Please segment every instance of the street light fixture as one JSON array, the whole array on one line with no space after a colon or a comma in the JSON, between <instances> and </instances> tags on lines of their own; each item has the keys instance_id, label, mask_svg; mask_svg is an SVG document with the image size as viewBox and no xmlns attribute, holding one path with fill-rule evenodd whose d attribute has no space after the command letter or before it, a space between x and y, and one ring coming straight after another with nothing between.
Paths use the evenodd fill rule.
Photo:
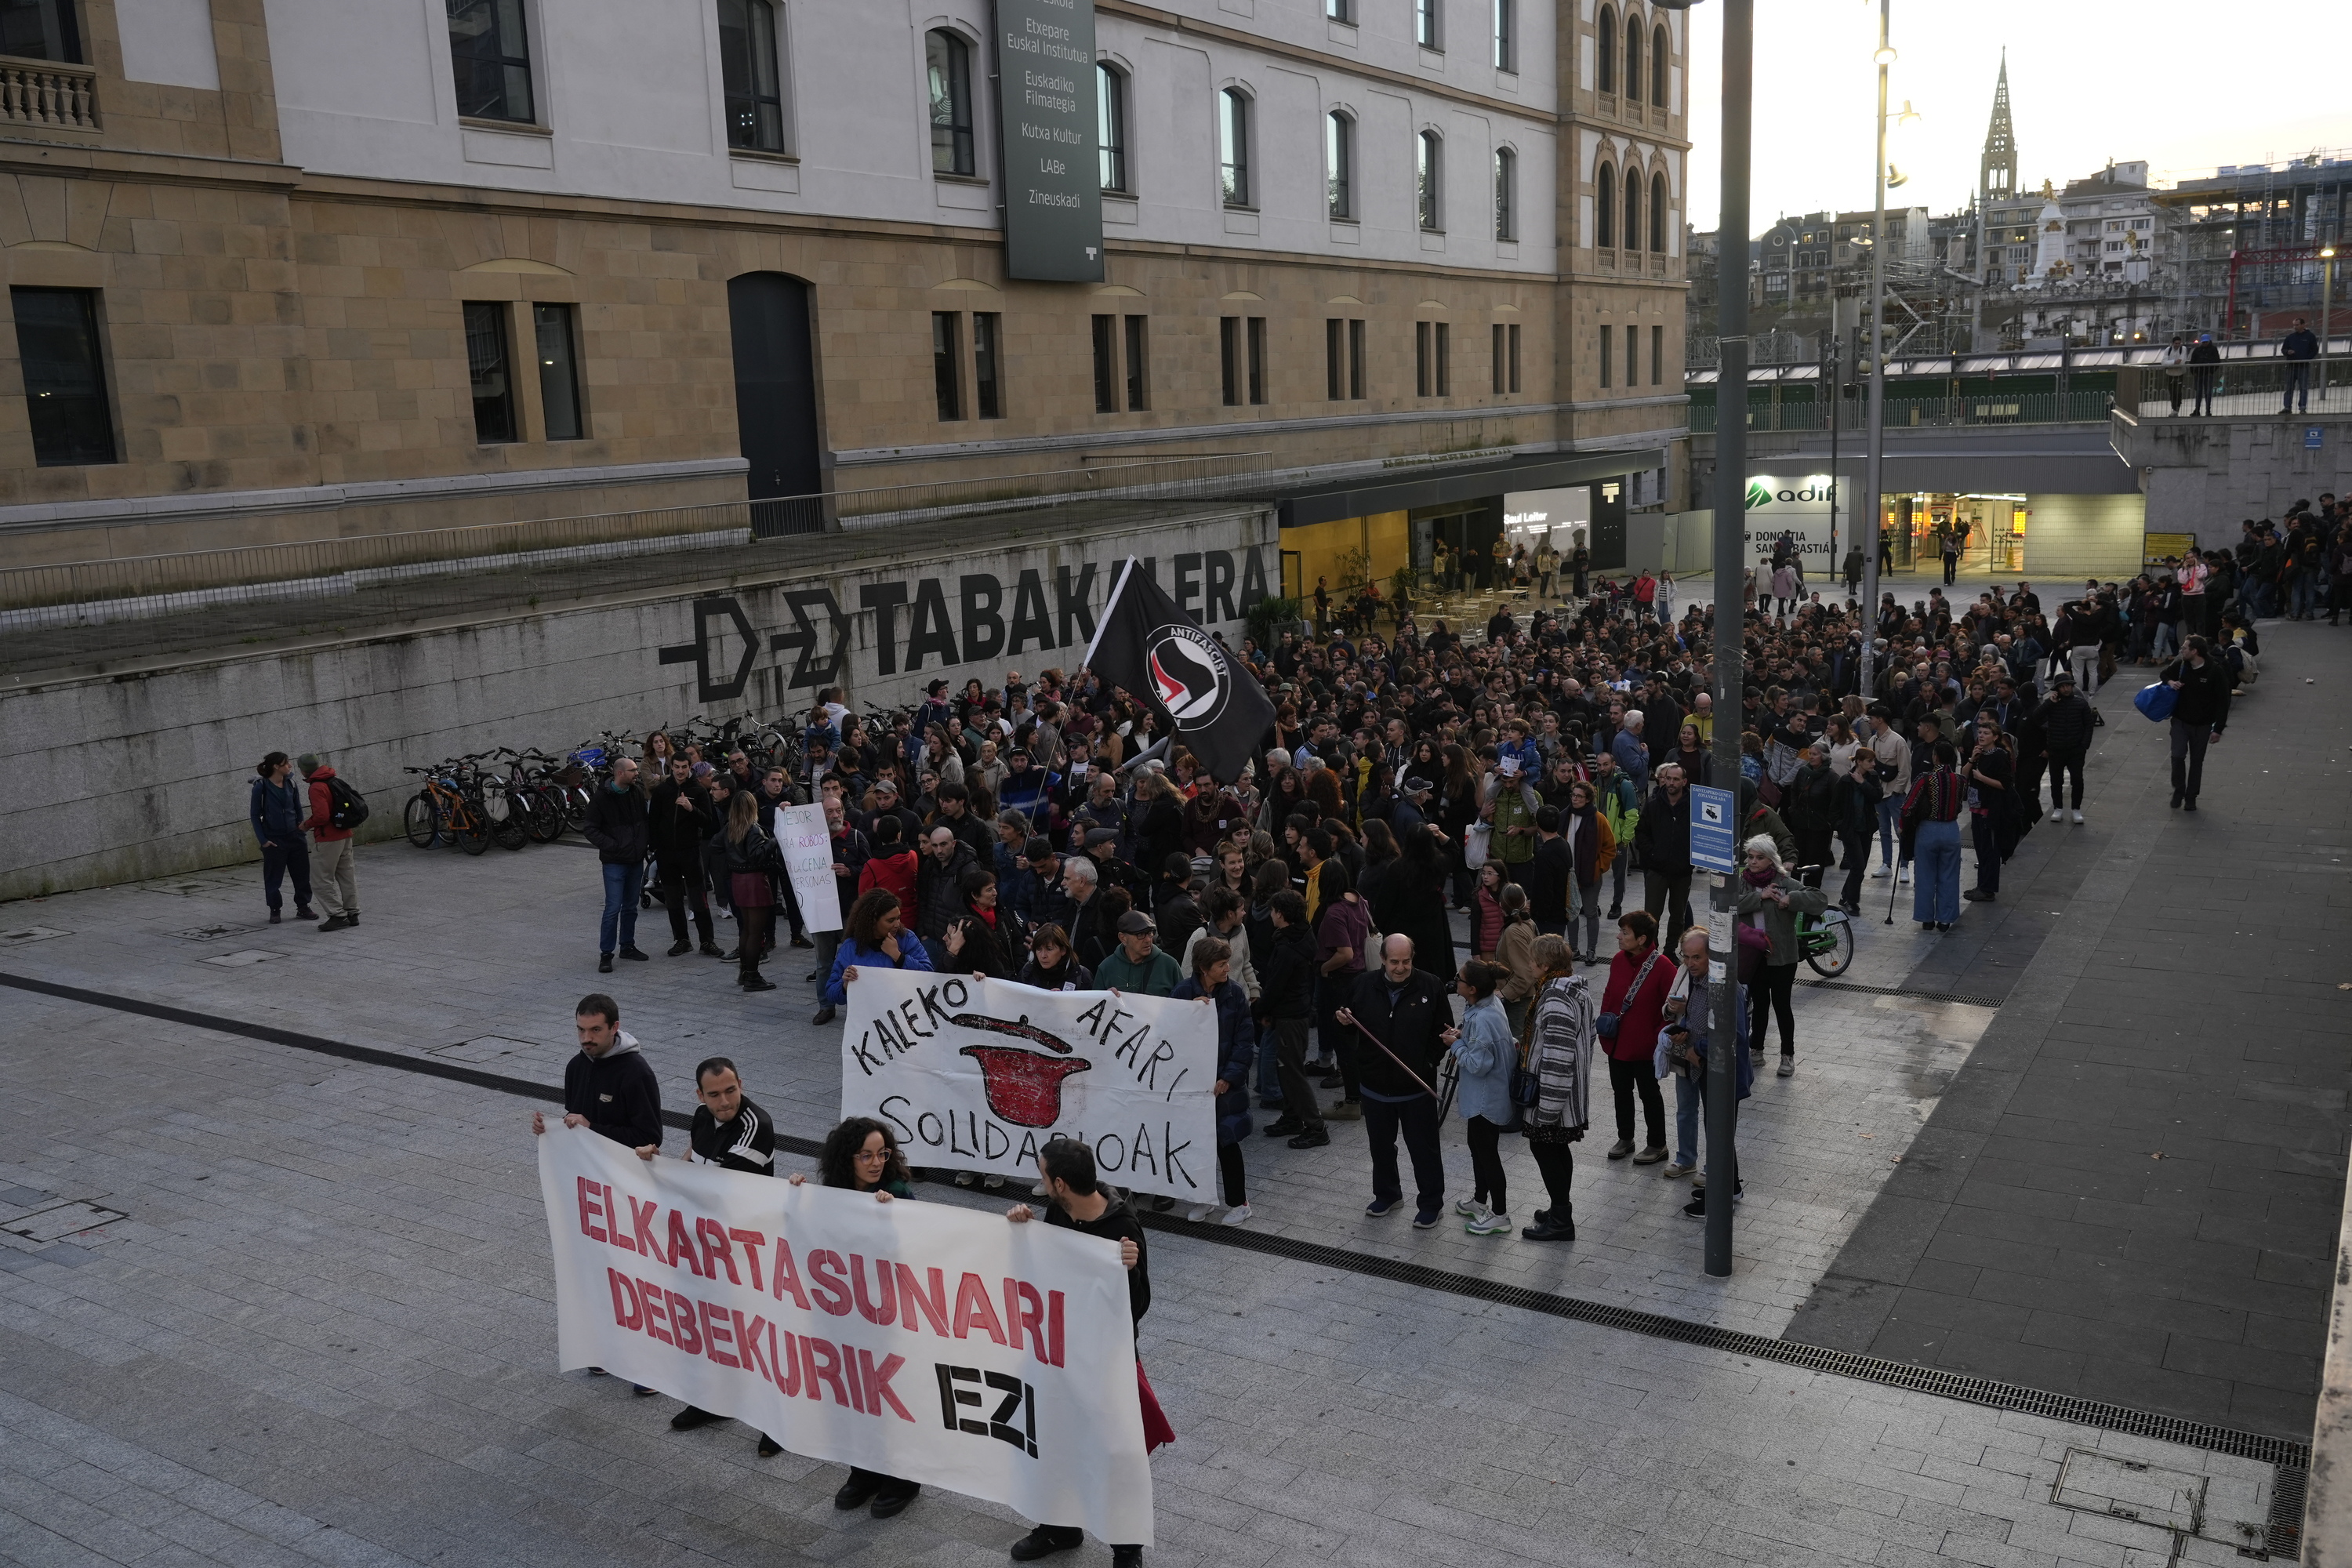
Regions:
<instances>
[{"instance_id":1,"label":"street light fixture","mask_svg":"<svg viewBox=\"0 0 2352 1568\"><path fill-rule=\"evenodd\" d=\"M1864 492L1853 511L1858 543L1866 541L1858 691L1866 704L1872 700L1881 548L1884 522L1881 492L1884 459L1885 211L1890 169L1887 159L1889 68L1897 56L1888 41L1891 0L1879 0L1879 46L1874 57L1877 70L1875 197L1871 259L1869 352L1871 374L1867 410ZM1906 100L1902 111L1906 123L1917 118Z\"/></svg>"}]
</instances>

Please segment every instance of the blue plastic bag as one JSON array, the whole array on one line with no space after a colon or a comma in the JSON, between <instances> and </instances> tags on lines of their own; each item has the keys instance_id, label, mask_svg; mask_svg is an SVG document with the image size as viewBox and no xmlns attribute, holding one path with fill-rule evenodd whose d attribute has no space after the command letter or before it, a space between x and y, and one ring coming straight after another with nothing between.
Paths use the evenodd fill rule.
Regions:
<instances>
[{"instance_id":1,"label":"blue plastic bag","mask_svg":"<svg viewBox=\"0 0 2352 1568\"><path fill-rule=\"evenodd\" d=\"M2149 721L2161 723L2170 718L2178 700L2178 691L2168 683L2158 679L2143 688L2134 698L2134 706Z\"/></svg>"}]
</instances>

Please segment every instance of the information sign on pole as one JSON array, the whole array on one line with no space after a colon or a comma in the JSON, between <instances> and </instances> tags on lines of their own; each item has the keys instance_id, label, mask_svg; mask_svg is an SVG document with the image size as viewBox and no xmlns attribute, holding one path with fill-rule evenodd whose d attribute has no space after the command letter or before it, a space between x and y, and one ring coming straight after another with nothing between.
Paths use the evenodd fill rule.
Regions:
<instances>
[{"instance_id":1,"label":"information sign on pole","mask_svg":"<svg viewBox=\"0 0 2352 1568\"><path fill-rule=\"evenodd\" d=\"M1093 0L996 0L994 12L1007 276L1017 280L1098 281L1104 279Z\"/></svg>"},{"instance_id":2,"label":"information sign on pole","mask_svg":"<svg viewBox=\"0 0 2352 1568\"><path fill-rule=\"evenodd\" d=\"M1734 791L1695 785L1690 790L1693 805L1689 837L1692 865L1702 868L1727 875L1737 872L1737 807Z\"/></svg>"}]
</instances>

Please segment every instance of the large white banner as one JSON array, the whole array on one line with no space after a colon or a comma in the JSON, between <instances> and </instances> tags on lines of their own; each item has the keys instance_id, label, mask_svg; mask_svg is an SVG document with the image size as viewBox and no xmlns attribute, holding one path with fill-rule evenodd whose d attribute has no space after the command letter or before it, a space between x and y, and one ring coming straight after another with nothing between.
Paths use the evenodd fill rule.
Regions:
<instances>
[{"instance_id":1,"label":"large white banner","mask_svg":"<svg viewBox=\"0 0 2352 1568\"><path fill-rule=\"evenodd\" d=\"M813 932L836 931L844 927L829 829L821 804L781 807L776 814L777 834L792 887L798 900L806 929Z\"/></svg>"},{"instance_id":2,"label":"large white banner","mask_svg":"<svg viewBox=\"0 0 2352 1568\"><path fill-rule=\"evenodd\" d=\"M1213 1005L1105 992L1049 992L1008 982L863 967L850 985L843 1048L843 1116L867 1114L892 1124L914 1164L1034 1178L1037 1151L1055 1137L1077 1138L1090 1144L1103 1176L1121 1186L1199 1202L1216 1202L1215 1085L1218 1036Z\"/></svg>"},{"instance_id":3,"label":"large white banner","mask_svg":"<svg viewBox=\"0 0 2352 1568\"><path fill-rule=\"evenodd\" d=\"M1745 498L1746 559L1752 564L1769 563L1777 542L1785 534L1792 536L1809 591L1827 586L1841 564L1832 552L1841 553L1846 542L1832 539L1831 501L1835 481L1828 475L1754 475L1749 478ZM1841 532L1852 533L1852 521L1840 498L1839 526ZM1759 581L1769 574L1759 571Z\"/></svg>"},{"instance_id":4,"label":"large white banner","mask_svg":"<svg viewBox=\"0 0 2352 1568\"><path fill-rule=\"evenodd\" d=\"M648 1163L592 1131L551 1124L537 1142L554 1260L562 1368L597 1367L751 1425L792 1451L998 1501L1037 1522L1080 1526L1112 1542L1152 1542L1152 1497L1139 1395L1128 1285L1116 1244L1065 1229L924 1202L897 1202L662 1158Z\"/></svg>"}]
</instances>

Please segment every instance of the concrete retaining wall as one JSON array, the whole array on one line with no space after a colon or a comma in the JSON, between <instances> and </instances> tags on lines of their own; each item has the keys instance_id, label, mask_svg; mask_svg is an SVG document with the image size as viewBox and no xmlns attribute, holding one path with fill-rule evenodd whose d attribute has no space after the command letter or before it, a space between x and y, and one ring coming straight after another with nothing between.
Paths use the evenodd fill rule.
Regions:
<instances>
[{"instance_id":1,"label":"concrete retaining wall","mask_svg":"<svg viewBox=\"0 0 2352 1568\"><path fill-rule=\"evenodd\" d=\"M2341 415L2222 418L2209 420L2131 417L2118 413L2111 422L2116 448L2139 471L2147 502L2145 528L2150 531L2195 533L2206 549L2234 546L2242 520L2281 519L2293 500L2352 490L2352 420Z\"/></svg>"},{"instance_id":2,"label":"concrete retaining wall","mask_svg":"<svg viewBox=\"0 0 2352 1568\"><path fill-rule=\"evenodd\" d=\"M1277 529L1271 511L1243 504L1058 541L1022 540L1003 525L974 525L969 548L940 547L936 531L903 539L877 534L851 568L831 562L800 576L740 587L719 580L689 593L275 652L222 652L131 676L78 678L0 695L0 744L15 763L0 780L0 900L130 880L256 858L246 811L256 762L271 750L322 752L372 802L371 837L394 835L415 781L402 768L501 744L560 751L605 729L636 731L703 714L719 721L748 710L796 726L822 686L844 685L853 709L909 706L933 678L1001 684L1008 667L1026 674L1078 665L1121 562L1134 553L1210 627L1237 638L1247 604L1278 587Z\"/></svg>"}]
</instances>

